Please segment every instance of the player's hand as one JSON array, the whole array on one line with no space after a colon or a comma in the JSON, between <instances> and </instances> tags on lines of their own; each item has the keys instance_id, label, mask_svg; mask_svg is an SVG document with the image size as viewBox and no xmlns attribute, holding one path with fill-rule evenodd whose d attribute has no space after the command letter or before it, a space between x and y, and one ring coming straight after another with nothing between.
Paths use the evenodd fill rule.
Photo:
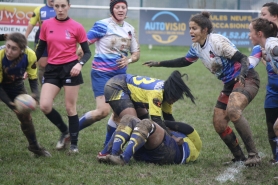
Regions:
<instances>
[{"instance_id":1,"label":"player's hand","mask_svg":"<svg viewBox=\"0 0 278 185\"><path fill-rule=\"evenodd\" d=\"M149 67L159 67L159 62L153 61L149 61L142 64L145 65Z\"/></svg>"},{"instance_id":2,"label":"player's hand","mask_svg":"<svg viewBox=\"0 0 278 185\"><path fill-rule=\"evenodd\" d=\"M26 71L23 76L23 80L27 79L28 77L28 73Z\"/></svg>"},{"instance_id":3,"label":"player's hand","mask_svg":"<svg viewBox=\"0 0 278 185\"><path fill-rule=\"evenodd\" d=\"M127 66L128 64L128 58L122 55L122 58L121 58L117 60L116 61L119 68L123 68Z\"/></svg>"},{"instance_id":4,"label":"player's hand","mask_svg":"<svg viewBox=\"0 0 278 185\"><path fill-rule=\"evenodd\" d=\"M237 76L235 79L236 82L237 80L240 84L240 85L244 87L245 85L245 77L241 75Z\"/></svg>"},{"instance_id":5,"label":"player's hand","mask_svg":"<svg viewBox=\"0 0 278 185\"><path fill-rule=\"evenodd\" d=\"M184 141L182 137L177 137L173 135L171 137L175 140L178 145L181 145L185 142Z\"/></svg>"},{"instance_id":6,"label":"player's hand","mask_svg":"<svg viewBox=\"0 0 278 185\"><path fill-rule=\"evenodd\" d=\"M82 68L82 65L79 63L78 63L74 66L73 66L72 70L71 68L70 75L73 76L71 77L78 76Z\"/></svg>"},{"instance_id":7,"label":"player's hand","mask_svg":"<svg viewBox=\"0 0 278 185\"><path fill-rule=\"evenodd\" d=\"M12 109L17 115L18 113L18 112L15 106L14 102L9 102L9 105L8 105L10 109Z\"/></svg>"}]
</instances>

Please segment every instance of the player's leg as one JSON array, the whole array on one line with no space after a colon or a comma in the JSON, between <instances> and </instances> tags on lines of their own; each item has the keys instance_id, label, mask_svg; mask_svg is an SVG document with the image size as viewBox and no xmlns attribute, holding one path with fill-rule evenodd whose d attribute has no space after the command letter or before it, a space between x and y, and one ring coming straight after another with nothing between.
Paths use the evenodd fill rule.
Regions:
<instances>
[{"instance_id":1,"label":"player's leg","mask_svg":"<svg viewBox=\"0 0 278 185\"><path fill-rule=\"evenodd\" d=\"M227 115L226 109L229 97L225 93L224 95L223 91L226 91L224 86L224 89L220 94L218 98L217 103L214 109L213 122L213 123L215 130L234 156L234 159L231 161L245 161L246 159L244 154L238 142L238 140L234 132L231 127L228 126L228 122L230 121Z\"/></svg>"},{"instance_id":2,"label":"player's leg","mask_svg":"<svg viewBox=\"0 0 278 185\"><path fill-rule=\"evenodd\" d=\"M37 143L37 139L34 126L31 115L30 113L26 114L22 114L16 113L16 115L20 122L20 125L21 129L25 136L29 144L28 148L29 150L30 151L39 156L43 156L50 157L51 155L50 153L40 146L38 142ZM2 88L4 89L4 90L12 101L14 101L14 98L18 95L23 93L27 93L27 92L24 87L24 85L22 82L22 86L20 91L17 91L21 88L17 87L18 88L11 87L11 89Z\"/></svg>"},{"instance_id":3,"label":"player's leg","mask_svg":"<svg viewBox=\"0 0 278 185\"><path fill-rule=\"evenodd\" d=\"M21 123L21 125L20 123L21 129L27 139L29 144L28 149L30 151L34 153L35 155L40 156L51 157L51 154L46 150L42 147L41 147L37 141L35 130L31 115L29 114L17 114L17 116Z\"/></svg>"},{"instance_id":4,"label":"player's leg","mask_svg":"<svg viewBox=\"0 0 278 185\"><path fill-rule=\"evenodd\" d=\"M117 125L115 121L114 120L114 114L111 114L111 115L108 121L107 126L106 138L105 139L104 146L108 143L111 138L117 127Z\"/></svg>"},{"instance_id":5,"label":"player's leg","mask_svg":"<svg viewBox=\"0 0 278 185\"><path fill-rule=\"evenodd\" d=\"M56 149L59 150L63 149L69 144L70 136L68 131L68 127L63 120L61 115L53 107L53 101L57 95L60 91L60 87L51 83L46 83L48 82L44 83L41 90L40 101L40 108L41 110L50 121L60 130L61 134L59 141L57 142Z\"/></svg>"},{"instance_id":6,"label":"player's leg","mask_svg":"<svg viewBox=\"0 0 278 185\"><path fill-rule=\"evenodd\" d=\"M256 95L259 89L260 82L259 77L256 71L252 69L248 71L248 74L245 80L245 84L246 85L242 86L237 82L234 86L233 91L230 95L229 100L227 106L227 114L230 120L234 123L235 127L243 141L247 150L248 154L248 158L245 162L245 165L250 166L256 166L256 164L260 163L261 160L258 154L249 124L245 117L242 114L242 112L245 108L253 99Z\"/></svg>"},{"instance_id":7,"label":"player's leg","mask_svg":"<svg viewBox=\"0 0 278 185\"><path fill-rule=\"evenodd\" d=\"M64 75L63 72L60 76L62 83L63 87L64 85L65 103L66 109L68 117L69 129L70 138L71 144L69 151L69 154L77 153L79 152L77 147L79 131L79 120L76 107L78 97L78 93L80 88L80 84L82 84L83 80L81 72L76 76L71 76L71 73L74 67L78 61L77 60L74 62L69 63L63 65Z\"/></svg>"},{"instance_id":8,"label":"player's leg","mask_svg":"<svg viewBox=\"0 0 278 185\"><path fill-rule=\"evenodd\" d=\"M64 86L65 98L65 104L68 117L69 126L70 142L71 140L70 152L73 153L78 153L77 142L78 144L79 125L79 120L77 112L76 107L80 85L76 85L72 86Z\"/></svg>"},{"instance_id":9,"label":"player's leg","mask_svg":"<svg viewBox=\"0 0 278 185\"><path fill-rule=\"evenodd\" d=\"M83 129L104 118L110 113L110 107L108 103L107 104L105 100L104 91L105 85L107 82L111 77L112 76L107 73L101 72L95 70L91 70L91 79L92 87L94 94L95 99L96 97L96 109L94 110L89 111L82 116L79 121L79 127L80 131Z\"/></svg>"},{"instance_id":10,"label":"player's leg","mask_svg":"<svg viewBox=\"0 0 278 185\"><path fill-rule=\"evenodd\" d=\"M85 128L102 119L106 117L110 112L110 106L109 104L105 102L105 98L104 95L103 95L96 97L96 109L88 112L86 113L80 118L79 123L79 129L80 131Z\"/></svg>"},{"instance_id":11,"label":"player's leg","mask_svg":"<svg viewBox=\"0 0 278 185\"><path fill-rule=\"evenodd\" d=\"M124 115L120 121L119 120L119 124L116 130L110 139L104 147L102 151L98 153L97 158L98 161L101 162L105 162L109 159L107 159L107 154L115 155L119 155L122 151L125 144L129 139L132 131L139 122L140 121L137 117L129 115Z\"/></svg>"},{"instance_id":12,"label":"player's leg","mask_svg":"<svg viewBox=\"0 0 278 185\"><path fill-rule=\"evenodd\" d=\"M120 156L114 155L109 156L109 160L113 163L122 165L128 163L135 152L139 149L146 144L145 148L146 147L151 150L155 148L160 145L164 137L164 130L160 127L156 129L155 130L156 127L154 122L148 119L144 119L137 123L132 132L127 146L124 151ZM151 135L152 133L152 137L148 137ZM148 144L146 143L147 141L148 139ZM118 130L119 126L117 129ZM160 130L158 129L161 128ZM115 144L115 139L114 142Z\"/></svg>"},{"instance_id":13,"label":"player's leg","mask_svg":"<svg viewBox=\"0 0 278 185\"><path fill-rule=\"evenodd\" d=\"M271 149L273 156L272 160L269 162L274 163L276 163L278 160L278 154L276 154L276 151L278 151L276 148L278 143L277 144L278 138L275 132L277 132L278 130L277 125L276 121L277 123L278 108L265 108L266 119L267 127L268 138Z\"/></svg>"}]
</instances>

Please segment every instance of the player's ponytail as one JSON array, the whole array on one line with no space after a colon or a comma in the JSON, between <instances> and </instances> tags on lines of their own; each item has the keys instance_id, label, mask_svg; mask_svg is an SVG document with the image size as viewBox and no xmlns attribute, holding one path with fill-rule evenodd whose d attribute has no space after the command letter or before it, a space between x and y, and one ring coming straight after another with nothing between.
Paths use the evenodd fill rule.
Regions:
<instances>
[{"instance_id":1,"label":"player's ponytail","mask_svg":"<svg viewBox=\"0 0 278 185\"><path fill-rule=\"evenodd\" d=\"M168 102L175 101L176 101L180 99L184 99L183 95L191 99L192 102L195 103L195 97L191 94L191 90L189 88L185 83L182 78L182 77L186 75L187 74L183 74L183 76L179 71L175 70L176 71L173 71L169 77L165 82L164 84L164 88L163 99Z\"/></svg>"}]
</instances>

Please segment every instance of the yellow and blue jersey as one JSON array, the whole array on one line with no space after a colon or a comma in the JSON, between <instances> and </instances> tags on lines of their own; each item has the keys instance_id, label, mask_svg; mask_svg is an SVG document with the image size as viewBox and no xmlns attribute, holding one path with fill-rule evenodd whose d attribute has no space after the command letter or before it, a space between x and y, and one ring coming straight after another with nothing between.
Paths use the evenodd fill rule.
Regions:
<instances>
[{"instance_id":1,"label":"yellow and blue jersey","mask_svg":"<svg viewBox=\"0 0 278 185\"><path fill-rule=\"evenodd\" d=\"M162 112L160 111L162 111L168 114L172 114L172 105L163 100L164 85L164 81L162 80L149 77L141 76L136 76L128 74L126 74L126 80L127 86L130 92L130 96L133 102L135 103L142 104L148 109L149 109L149 114L153 116L161 116Z\"/></svg>"},{"instance_id":2,"label":"yellow and blue jersey","mask_svg":"<svg viewBox=\"0 0 278 185\"><path fill-rule=\"evenodd\" d=\"M29 79L34 80L32 79L37 79L37 68L36 63L37 59L35 53L32 49L28 48L26 48L24 53L20 61L13 67L11 67L14 61L9 61L6 56L5 53L5 46L1 46L0 49L0 84L10 84L18 80L22 80L23 78L24 73L27 72L28 76Z\"/></svg>"},{"instance_id":3,"label":"yellow and blue jersey","mask_svg":"<svg viewBox=\"0 0 278 185\"><path fill-rule=\"evenodd\" d=\"M56 16L56 11L55 13L54 8L47 5L44 6L40 6L36 8L35 9L31 18L29 22L29 24L33 25L34 27L38 22L40 28L43 21Z\"/></svg>"}]
</instances>

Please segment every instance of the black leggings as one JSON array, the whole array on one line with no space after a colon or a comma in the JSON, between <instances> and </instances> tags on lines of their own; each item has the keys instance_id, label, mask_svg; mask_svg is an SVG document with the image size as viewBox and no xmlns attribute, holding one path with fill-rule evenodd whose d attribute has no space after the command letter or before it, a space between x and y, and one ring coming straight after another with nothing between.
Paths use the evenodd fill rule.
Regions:
<instances>
[{"instance_id":1,"label":"black leggings","mask_svg":"<svg viewBox=\"0 0 278 185\"><path fill-rule=\"evenodd\" d=\"M269 139L273 139L275 136L275 135L274 131L273 126L278 117L278 108L265 108L266 120L267 125L268 137Z\"/></svg>"}]
</instances>

